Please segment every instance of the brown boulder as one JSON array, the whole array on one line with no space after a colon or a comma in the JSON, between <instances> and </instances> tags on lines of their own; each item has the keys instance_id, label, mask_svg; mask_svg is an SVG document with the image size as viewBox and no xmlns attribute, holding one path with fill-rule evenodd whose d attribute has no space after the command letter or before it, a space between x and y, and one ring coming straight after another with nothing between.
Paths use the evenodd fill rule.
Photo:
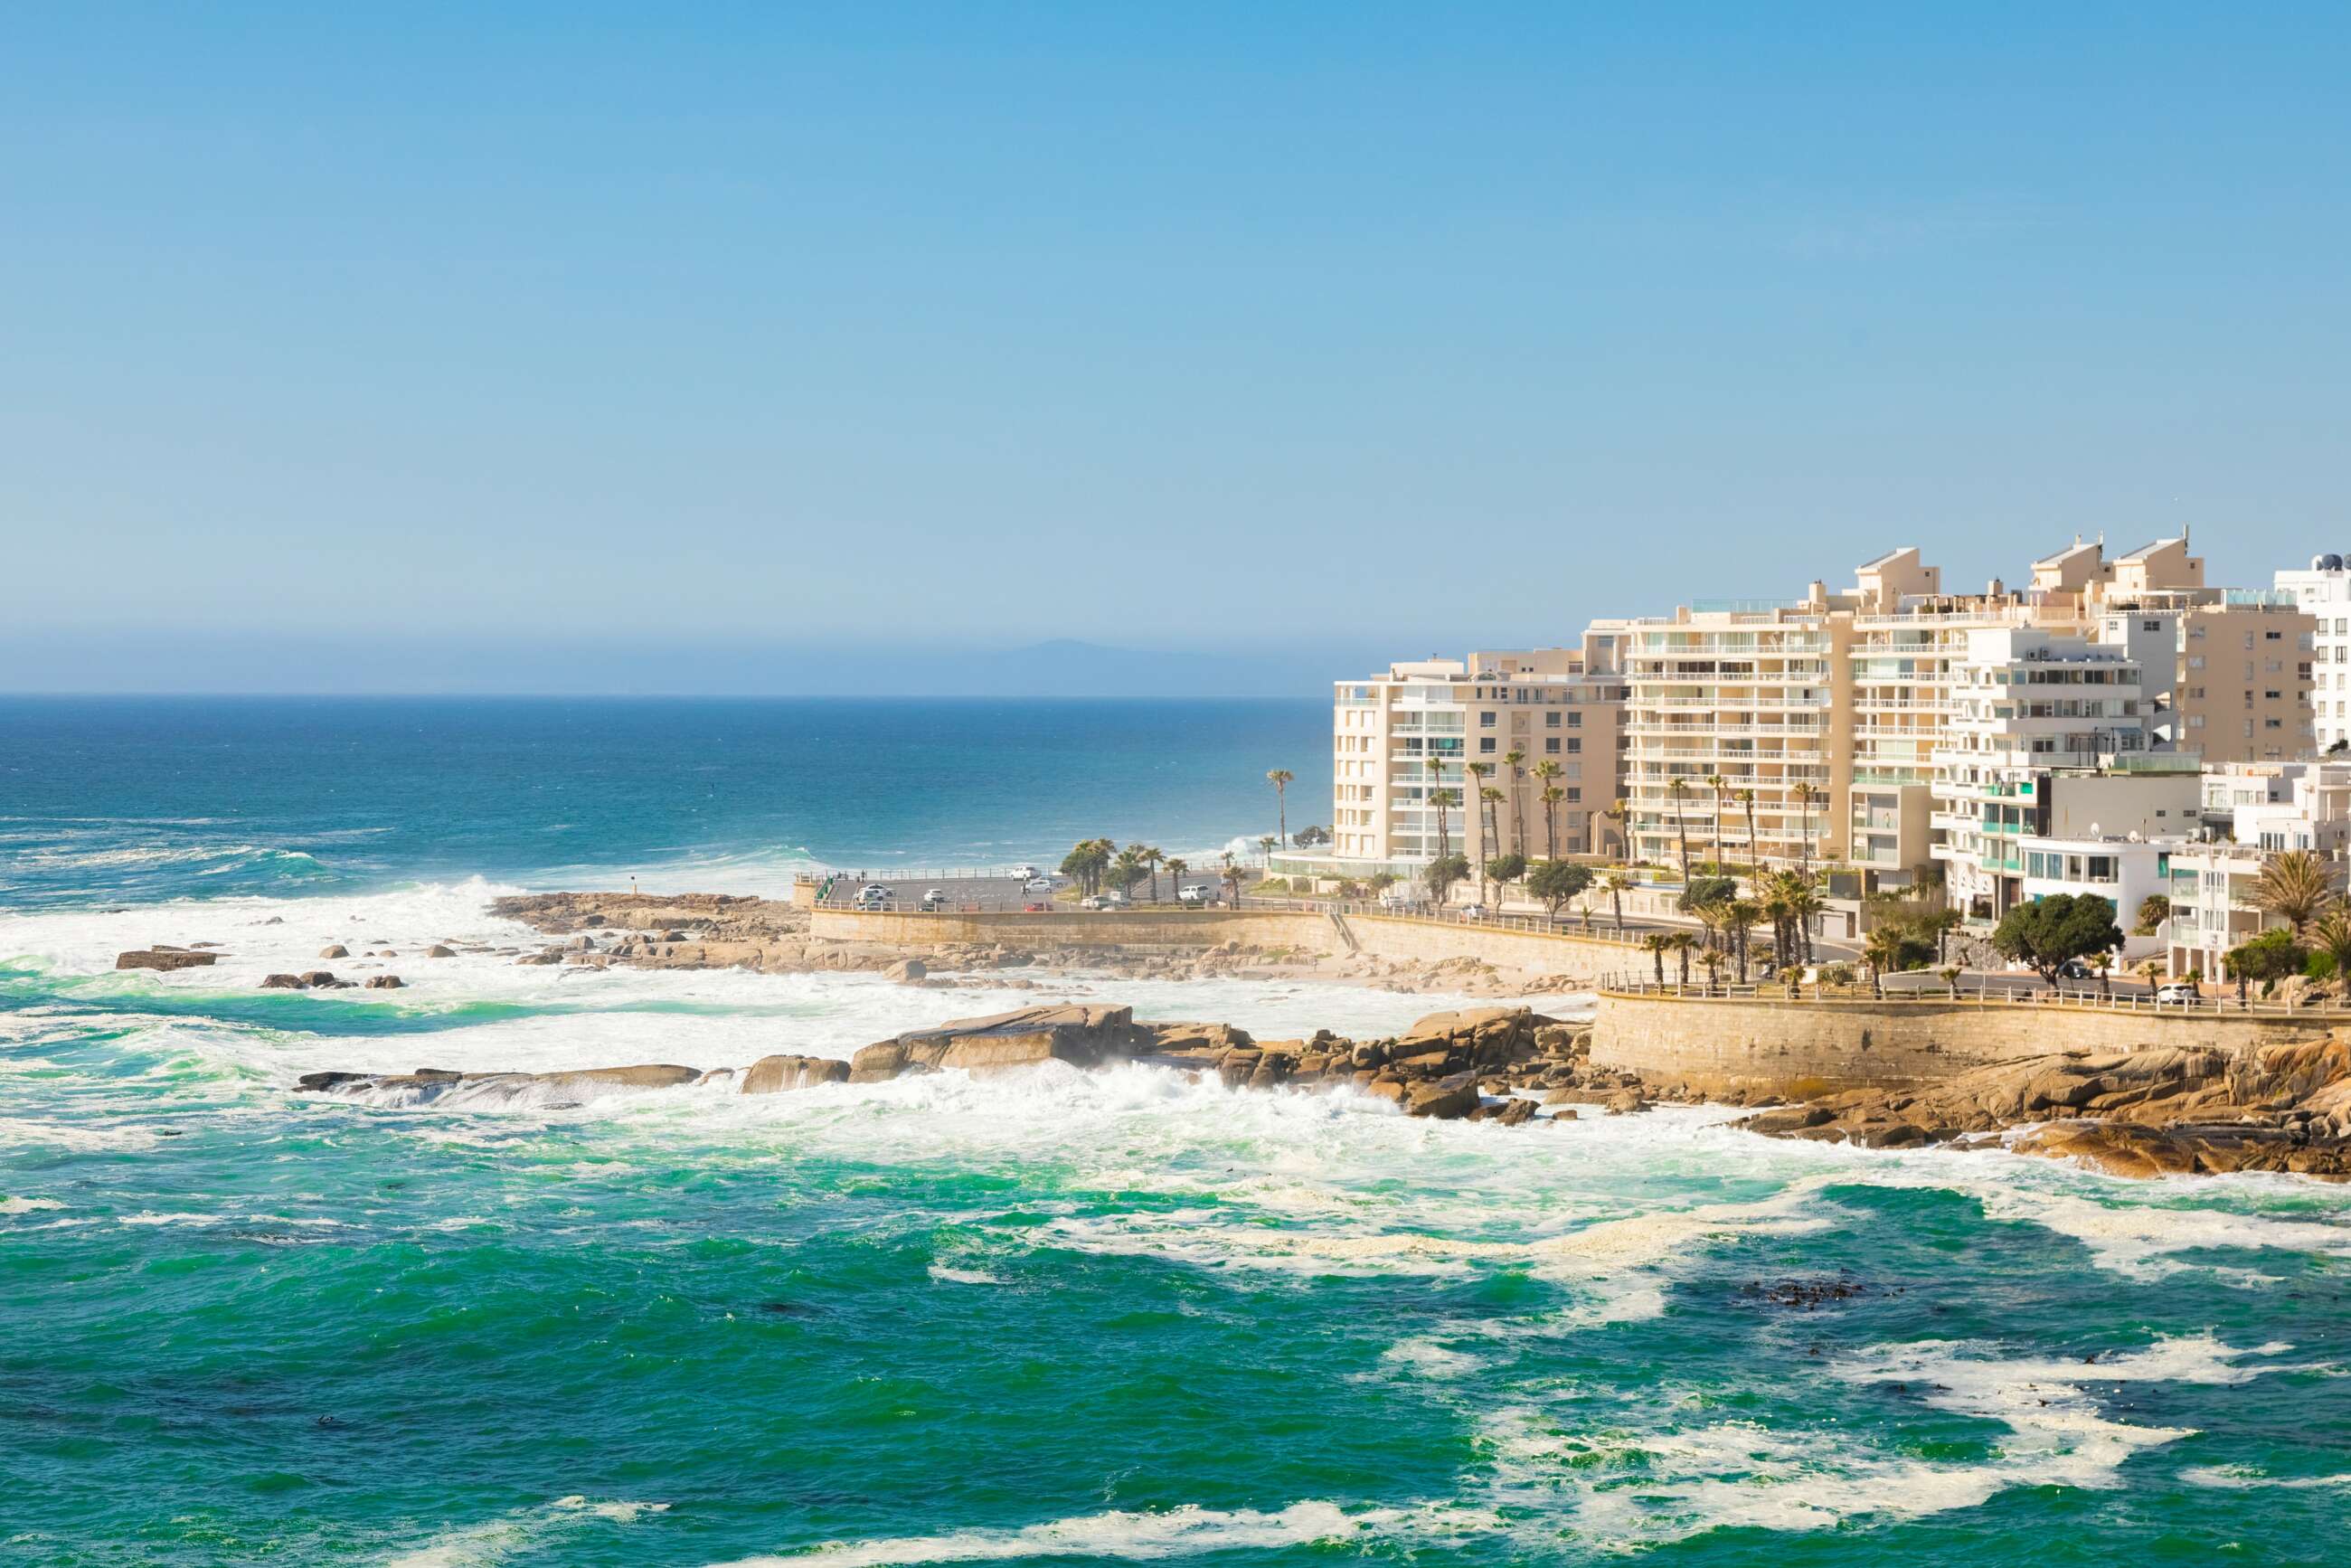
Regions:
<instances>
[{"instance_id":1,"label":"brown boulder","mask_svg":"<svg viewBox=\"0 0 2351 1568\"><path fill-rule=\"evenodd\" d=\"M118 970L145 969L167 972L190 967L213 966L216 960L216 954L171 946L161 946L150 949L126 951L119 955L115 967Z\"/></svg>"},{"instance_id":2,"label":"brown boulder","mask_svg":"<svg viewBox=\"0 0 2351 1568\"><path fill-rule=\"evenodd\" d=\"M1437 1083L1414 1086L1403 1102L1405 1113L1412 1116L1439 1119L1458 1119L1468 1116L1480 1103L1476 1083L1465 1075Z\"/></svg>"},{"instance_id":3,"label":"brown boulder","mask_svg":"<svg viewBox=\"0 0 2351 1568\"><path fill-rule=\"evenodd\" d=\"M741 1092L747 1094L778 1092L826 1083L849 1082L852 1076L851 1063L839 1060L794 1055L768 1055L758 1060L744 1073Z\"/></svg>"},{"instance_id":4,"label":"brown boulder","mask_svg":"<svg viewBox=\"0 0 2351 1568\"><path fill-rule=\"evenodd\" d=\"M387 974L372 977L366 981L367 988L389 989L393 988L403 988L403 982L399 976Z\"/></svg>"}]
</instances>

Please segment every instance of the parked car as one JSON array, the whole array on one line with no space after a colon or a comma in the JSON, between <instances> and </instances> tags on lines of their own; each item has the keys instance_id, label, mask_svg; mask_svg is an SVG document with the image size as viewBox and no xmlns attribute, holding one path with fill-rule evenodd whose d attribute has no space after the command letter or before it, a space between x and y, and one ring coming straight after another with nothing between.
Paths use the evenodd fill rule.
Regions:
<instances>
[{"instance_id":1,"label":"parked car","mask_svg":"<svg viewBox=\"0 0 2351 1568\"><path fill-rule=\"evenodd\" d=\"M889 889L878 883L869 883L860 889L853 899L855 906L861 908L877 908L887 903L890 897Z\"/></svg>"},{"instance_id":2,"label":"parked car","mask_svg":"<svg viewBox=\"0 0 2351 1568\"><path fill-rule=\"evenodd\" d=\"M1053 883L1050 878L1040 875L1032 875L1024 884L1024 893L1050 893L1053 891Z\"/></svg>"},{"instance_id":3,"label":"parked car","mask_svg":"<svg viewBox=\"0 0 2351 1568\"><path fill-rule=\"evenodd\" d=\"M1080 900L1079 906L1081 911L1100 911L1105 907L1102 898L1098 895L1089 895Z\"/></svg>"},{"instance_id":4,"label":"parked car","mask_svg":"<svg viewBox=\"0 0 2351 1568\"><path fill-rule=\"evenodd\" d=\"M1039 868L1033 865L1023 864L1011 869L1009 875L1027 883L1040 878L1042 874Z\"/></svg>"},{"instance_id":5,"label":"parked car","mask_svg":"<svg viewBox=\"0 0 2351 1568\"><path fill-rule=\"evenodd\" d=\"M2198 986L2185 981L2171 981L2161 985L2156 991L2154 999L2157 1005L2196 1006L2203 1000Z\"/></svg>"},{"instance_id":6,"label":"parked car","mask_svg":"<svg viewBox=\"0 0 2351 1568\"><path fill-rule=\"evenodd\" d=\"M1213 891L1207 884L1193 884L1180 889L1177 895L1178 904L1198 906L1214 902Z\"/></svg>"},{"instance_id":7,"label":"parked car","mask_svg":"<svg viewBox=\"0 0 2351 1568\"><path fill-rule=\"evenodd\" d=\"M1109 890L1099 895L1099 907L1107 910L1123 909L1129 906L1129 899L1124 893L1115 890Z\"/></svg>"},{"instance_id":8,"label":"parked car","mask_svg":"<svg viewBox=\"0 0 2351 1568\"><path fill-rule=\"evenodd\" d=\"M934 886L925 893L920 902L920 908L925 912L935 912L944 907L947 901L947 894L945 889Z\"/></svg>"},{"instance_id":9,"label":"parked car","mask_svg":"<svg viewBox=\"0 0 2351 1568\"><path fill-rule=\"evenodd\" d=\"M1483 920L1489 917L1489 908L1481 903L1472 903L1463 906L1462 913L1465 918L1471 920Z\"/></svg>"},{"instance_id":10,"label":"parked car","mask_svg":"<svg viewBox=\"0 0 2351 1568\"><path fill-rule=\"evenodd\" d=\"M2060 979L2077 980L2090 980L2095 978L2095 972L2085 964L2077 958L2066 962L2059 968Z\"/></svg>"}]
</instances>

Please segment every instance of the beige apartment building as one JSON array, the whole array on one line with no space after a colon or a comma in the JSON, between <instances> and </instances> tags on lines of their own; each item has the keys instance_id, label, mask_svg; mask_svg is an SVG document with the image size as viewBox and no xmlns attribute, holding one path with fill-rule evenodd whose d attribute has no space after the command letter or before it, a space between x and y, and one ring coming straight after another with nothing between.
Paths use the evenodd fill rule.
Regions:
<instances>
[{"instance_id":1,"label":"beige apartment building","mask_svg":"<svg viewBox=\"0 0 2351 1568\"><path fill-rule=\"evenodd\" d=\"M1414 875L1444 849L1471 856L1473 862L1513 850L1541 859L1554 843L1561 855L1593 853L1621 841L1606 812L1622 792L1624 685L1614 634L1597 629L1577 648L1475 652L1466 660L1433 659L1392 664L1382 675L1334 685L1332 844L1324 857L1282 856L1294 869L1322 876ZM1451 790L1458 803L1441 807L1432 798L1437 790ZM1505 793L1489 810L1479 792L1490 788ZM1545 789L1558 789L1559 799L1544 802Z\"/></svg>"},{"instance_id":2,"label":"beige apartment building","mask_svg":"<svg viewBox=\"0 0 2351 1568\"><path fill-rule=\"evenodd\" d=\"M2214 760L2300 756L2310 750L2311 618L2275 594L2210 590L2183 534L2108 559L2101 542L2081 540L2032 564L2026 584L2012 590L1996 580L1980 593L1950 594L1916 548L1897 549L1859 568L1852 590L1833 594L1817 580L1802 600L1697 601L1667 617L1596 623L1624 640L1632 850L1639 859L1677 864L1686 841L1691 858L1778 863L1834 862L1899 875L1934 861L1949 830L1937 824L1934 787L1962 691L1985 685L1972 649L1980 633L2030 629L2116 644L2116 656L2138 665L2133 713L2148 746L2203 750Z\"/></svg>"}]
</instances>

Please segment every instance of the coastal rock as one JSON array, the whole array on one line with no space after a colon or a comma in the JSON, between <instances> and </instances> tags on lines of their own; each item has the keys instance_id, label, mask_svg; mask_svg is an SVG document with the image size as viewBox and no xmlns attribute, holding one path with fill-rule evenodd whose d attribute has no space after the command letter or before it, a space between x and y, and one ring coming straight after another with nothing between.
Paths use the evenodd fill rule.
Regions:
<instances>
[{"instance_id":1,"label":"coastal rock","mask_svg":"<svg viewBox=\"0 0 2351 1568\"><path fill-rule=\"evenodd\" d=\"M455 951L446 945L435 943L425 949L424 956L430 958L446 958L455 956Z\"/></svg>"},{"instance_id":2,"label":"coastal rock","mask_svg":"<svg viewBox=\"0 0 2351 1568\"><path fill-rule=\"evenodd\" d=\"M1468 1116L1480 1103L1475 1082L1467 1074L1439 1083L1416 1086L1403 1099L1404 1110L1407 1115L1437 1119L1457 1119Z\"/></svg>"},{"instance_id":3,"label":"coastal rock","mask_svg":"<svg viewBox=\"0 0 2351 1568\"><path fill-rule=\"evenodd\" d=\"M266 976L260 983L261 988L283 988L295 989L303 988L306 983L299 976L287 973L276 973Z\"/></svg>"},{"instance_id":4,"label":"coastal rock","mask_svg":"<svg viewBox=\"0 0 2351 1568\"><path fill-rule=\"evenodd\" d=\"M119 954L115 966L116 970L139 970L172 971L191 967L213 966L216 960L216 953L167 946L159 946L149 949L126 951Z\"/></svg>"},{"instance_id":5,"label":"coastal rock","mask_svg":"<svg viewBox=\"0 0 2351 1568\"><path fill-rule=\"evenodd\" d=\"M404 983L399 976L387 974L370 977L365 983L367 988L389 989L393 988L403 988Z\"/></svg>"},{"instance_id":6,"label":"coastal rock","mask_svg":"<svg viewBox=\"0 0 2351 1568\"><path fill-rule=\"evenodd\" d=\"M851 1063L839 1060L794 1055L770 1055L758 1060L744 1072L741 1092L746 1094L773 1093L826 1083L849 1082L852 1074Z\"/></svg>"},{"instance_id":7,"label":"coastal rock","mask_svg":"<svg viewBox=\"0 0 2351 1568\"><path fill-rule=\"evenodd\" d=\"M318 956L322 959L340 959L350 956L348 947L340 944L330 944L319 951Z\"/></svg>"},{"instance_id":8,"label":"coastal rock","mask_svg":"<svg viewBox=\"0 0 2351 1568\"><path fill-rule=\"evenodd\" d=\"M310 988L349 988L351 983L340 980L330 971L320 969L302 973L299 979L301 985Z\"/></svg>"},{"instance_id":9,"label":"coastal rock","mask_svg":"<svg viewBox=\"0 0 2351 1568\"><path fill-rule=\"evenodd\" d=\"M902 985L917 983L926 977L928 971L922 959L908 957L892 964L883 972L886 978Z\"/></svg>"}]
</instances>

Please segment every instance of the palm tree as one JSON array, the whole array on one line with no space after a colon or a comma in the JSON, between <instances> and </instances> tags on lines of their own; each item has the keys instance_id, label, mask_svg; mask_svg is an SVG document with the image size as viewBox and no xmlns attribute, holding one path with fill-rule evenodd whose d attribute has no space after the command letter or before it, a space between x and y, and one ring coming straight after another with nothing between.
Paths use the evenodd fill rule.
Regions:
<instances>
[{"instance_id":1,"label":"palm tree","mask_svg":"<svg viewBox=\"0 0 2351 1568\"><path fill-rule=\"evenodd\" d=\"M1756 824L1756 792L1751 787L1738 790L1735 798L1744 808L1748 830L1750 867L1750 891L1759 887L1761 878Z\"/></svg>"},{"instance_id":2,"label":"palm tree","mask_svg":"<svg viewBox=\"0 0 2351 1568\"><path fill-rule=\"evenodd\" d=\"M1536 764L1530 771L1543 784L1539 797L1543 806L1546 829L1546 859L1556 862L1557 858L1556 826L1556 808L1565 798L1564 791L1553 782L1562 773L1559 763L1546 759Z\"/></svg>"},{"instance_id":3,"label":"palm tree","mask_svg":"<svg viewBox=\"0 0 2351 1568\"><path fill-rule=\"evenodd\" d=\"M1165 858L1163 862L1171 875L1171 894L1180 895L1182 890L1180 885L1181 878L1189 868L1187 861L1178 858Z\"/></svg>"},{"instance_id":4,"label":"palm tree","mask_svg":"<svg viewBox=\"0 0 2351 1568\"><path fill-rule=\"evenodd\" d=\"M1149 894L1151 902L1157 903L1158 899L1156 880L1158 869L1165 862L1165 856L1155 847L1144 847L1138 857L1149 873Z\"/></svg>"},{"instance_id":5,"label":"palm tree","mask_svg":"<svg viewBox=\"0 0 2351 1568\"><path fill-rule=\"evenodd\" d=\"M2335 879L2328 862L2311 851L2295 850L2273 855L2263 865L2252 894L2252 903L2265 914L2286 921L2298 938L2335 899Z\"/></svg>"},{"instance_id":6,"label":"palm tree","mask_svg":"<svg viewBox=\"0 0 2351 1568\"><path fill-rule=\"evenodd\" d=\"M1740 984L1748 983L1752 929L1765 919L1761 904L1751 899L1732 900L1728 907L1728 929L1731 936Z\"/></svg>"},{"instance_id":7,"label":"palm tree","mask_svg":"<svg viewBox=\"0 0 2351 1568\"><path fill-rule=\"evenodd\" d=\"M1622 904L1622 895L1633 886L1629 877L1623 873L1612 872L1604 880L1604 886L1610 895L1615 930L1620 938L1625 933L1625 924Z\"/></svg>"},{"instance_id":8,"label":"palm tree","mask_svg":"<svg viewBox=\"0 0 2351 1568\"><path fill-rule=\"evenodd\" d=\"M1657 982L1661 988L1665 982L1664 955L1674 948L1675 934L1654 931L1646 933L1639 945L1653 956Z\"/></svg>"},{"instance_id":9,"label":"palm tree","mask_svg":"<svg viewBox=\"0 0 2351 1568\"><path fill-rule=\"evenodd\" d=\"M1716 874L1721 874L1723 869L1722 852L1723 809L1727 794L1727 780L1719 771L1707 777L1706 782L1714 795L1713 828L1714 848L1713 861Z\"/></svg>"},{"instance_id":10,"label":"palm tree","mask_svg":"<svg viewBox=\"0 0 2351 1568\"><path fill-rule=\"evenodd\" d=\"M1803 810L1803 827L1801 843L1800 869L1809 877L1809 862L1812 847L1812 809L1821 793L1808 780L1798 784L1793 792Z\"/></svg>"},{"instance_id":11,"label":"palm tree","mask_svg":"<svg viewBox=\"0 0 2351 1568\"><path fill-rule=\"evenodd\" d=\"M1698 939L1687 932L1675 932L1668 938L1668 943L1677 956L1680 984L1686 988L1689 982L1690 953L1698 946Z\"/></svg>"},{"instance_id":12,"label":"palm tree","mask_svg":"<svg viewBox=\"0 0 2351 1568\"><path fill-rule=\"evenodd\" d=\"M1628 822L1631 810L1629 800L1617 799L1602 813L1614 821L1617 827L1619 848L1625 860L1631 860ZM1595 843L1595 851L1600 847Z\"/></svg>"},{"instance_id":13,"label":"palm tree","mask_svg":"<svg viewBox=\"0 0 2351 1568\"><path fill-rule=\"evenodd\" d=\"M1484 810L1488 829L1489 844L1499 843L1499 808L1504 798L1504 792L1499 788L1489 786L1480 789L1479 795ZM1496 855L1486 861L1489 864L1501 857Z\"/></svg>"},{"instance_id":14,"label":"palm tree","mask_svg":"<svg viewBox=\"0 0 2351 1568\"><path fill-rule=\"evenodd\" d=\"M1477 780L1475 786L1465 786L1465 799L1480 801L1484 800L1487 783L1495 770L1493 764L1482 762L1465 763L1464 772L1468 778ZM1489 829L1486 835L1489 841L1481 846L1489 855L1499 847L1491 842L1492 831ZM1480 823L1484 821L1485 813L1481 805L1479 815Z\"/></svg>"},{"instance_id":15,"label":"palm tree","mask_svg":"<svg viewBox=\"0 0 2351 1568\"><path fill-rule=\"evenodd\" d=\"M1812 878L1806 874L1782 873L1786 875L1785 889L1798 953L1802 962L1810 965L1815 958L1811 923L1813 918L1823 912L1825 906Z\"/></svg>"},{"instance_id":16,"label":"palm tree","mask_svg":"<svg viewBox=\"0 0 2351 1568\"><path fill-rule=\"evenodd\" d=\"M1277 768L1269 771L1265 777L1277 790L1279 832L1277 841L1286 846L1288 842L1286 821L1286 786L1294 779L1294 774L1288 769Z\"/></svg>"},{"instance_id":17,"label":"palm tree","mask_svg":"<svg viewBox=\"0 0 2351 1568\"><path fill-rule=\"evenodd\" d=\"M2111 1000L2111 970L2117 959L2117 955L2111 949L2105 949L2090 955L2087 960L2090 966L2098 971L2101 996L2102 999Z\"/></svg>"},{"instance_id":18,"label":"palm tree","mask_svg":"<svg viewBox=\"0 0 2351 1568\"><path fill-rule=\"evenodd\" d=\"M1901 936L1896 927L1889 924L1873 928L1864 938L1862 955L1868 967L1874 995L1883 998L1882 975L1885 969L1898 962L1902 946Z\"/></svg>"},{"instance_id":19,"label":"palm tree","mask_svg":"<svg viewBox=\"0 0 2351 1568\"><path fill-rule=\"evenodd\" d=\"M1227 890L1228 898L1232 907L1238 910L1243 874L1240 867L1236 862L1230 852L1227 852L1223 854L1221 880Z\"/></svg>"},{"instance_id":20,"label":"palm tree","mask_svg":"<svg viewBox=\"0 0 2351 1568\"><path fill-rule=\"evenodd\" d=\"M1687 887L1690 880L1690 869L1687 836L1682 803L1688 791L1687 781L1677 776L1670 781L1667 791L1673 802L1684 885Z\"/></svg>"},{"instance_id":21,"label":"palm tree","mask_svg":"<svg viewBox=\"0 0 2351 1568\"><path fill-rule=\"evenodd\" d=\"M1523 749L1516 747L1503 756L1503 763L1511 770L1509 794L1513 831L1513 841L1504 852L1523 853L1525 841L1523 828L1522 796L1523 766L1526 755Z\"/></svg>"},{"instance_id":22,"label":"palm tree","mask_svg":"<svg viewBox=\"0 0 2351 1568\"><path fill-rule=\"evenodd\" d=\"M1775 873L1760 889L1759 906L1762 915L1772 926L1774 964L1783 971L1790 969L1792 943L1791 926L1794 917L1788 885L1792 873Z\"/></svg>"},{"instance_id":23,"label":"palm tree","mask_svg":"<svg viewBox=\"0 0 2351 1568\"><path fill-rule=\"evenodd\" d=\"M1449 858L1450 852L1447 809L1458 803L1459 798L1457 792L1449 789L1438 789L1428 792L1427 801L1437 811L1438 859Z\"/></svg>"}]
</instances>

